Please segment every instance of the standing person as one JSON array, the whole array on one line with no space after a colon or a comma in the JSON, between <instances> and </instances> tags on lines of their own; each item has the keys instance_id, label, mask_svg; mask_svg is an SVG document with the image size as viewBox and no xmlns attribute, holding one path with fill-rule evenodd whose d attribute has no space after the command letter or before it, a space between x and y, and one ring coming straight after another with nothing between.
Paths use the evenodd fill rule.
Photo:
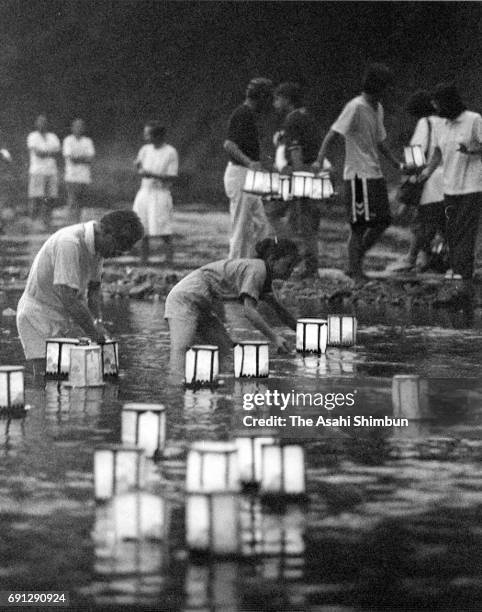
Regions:
<instances>
[{"instance_id":1,"label":"standing person","mask_svg":"<svg viewBox=\"0 0 482 612\"><path fill-rule=\"evenodd\" d=\"M321 142L319 128L310 112L302 104L302 93L299 84L286 82L278 86L274 93L274 106L276 111L285 118L278 139L278 145L284 146L287 165L279 171L284 174L299 171L310 171L312 164L316 161ZM317 277L319 252L318 241L318 229L321 216L321 203L306 197L285 202L276 202L273 214L284 216L287 212L287 222L285 228L296 243L302 254L305 266L303 277ZM330 164L325 159L325 167Z\"/></svg>"},{"instance_id":2,"label":"standing person","mask_svg":"<svg viewBox=\"0 0 482 612\"><path fill-rule=\"evenodd\" d=\"M474 267L474 253L482 201L482 118L480 114L467 110L455 85L448 83L441 83L435 89L432 95L436 110L445 121L443 127L436 134L433 154L428 166L421 172L420 181L429 180L442 161L445 211L447 221L446 230L451 268L445 277L457 280L468 280L472 278Z\"/></svg>"},{"instance_id":3,"label":"standing person","mask_svg":"<svg viewBox=\"0 0 482 612\"><path fill-rule=\"evenodd\" d=\"M247 168L255 170L261 170L259 136L256 122L259 116L268 113L272 107L272 82L264 78L255 78L250 81L247 88L245 101L235 109L229 120L227 138L224 143L224 148L230 158L224 176L225 192L230 201L231 233L229 255L230 259L249 257L253 256L255 244L259 241L274 234L264 210L261 197L243 191Z\"/></svg>"},{"instance_id":4,"label":"standing person","mask_svg":"<svg viewBox=\"0 0 482 612\"><path fill-rule=\"evenodd\" d=\"M48 121L46 115L39 115L35 122L36 130L29 134L27 140L27 146L30 153L29 180L28 192L30 207L30 216L34 220L38 215L47 230L50 226L51 209L54 201L58 196L58 174L56 156L60 150L60 143L58 137L53 133L48 131Z\"/></svg>"},{"instance_id":5,"label":"standing person","mask_svg":"<svg viewBox=\"0 0 482 612\"><path fill-rule=\"evenodd\" d=\"M186 351L196 340L220 346L221 365L231 350L233 343L224 325L224 314L223 297L237 295L244 307L244 313L248 320L270 340L279 352L288 352L289 348L285 339L271 328L269 324L257 310L258 302L262 299L271 306L285 323L292 329L296 329L296 320L278 301L273 293L272 279L288 279L298 260L298 252L295 243L287 239L276 240L267 238L256 245L256 258L227 259L208 264L186 276L171 291L166 299L165 316L169 323L171 348L170 363L170 373L172 382L182 382Z\"/></svg>"},{"instance_id":6,"label":"standing person","mask_svg":"<svg viewBox=\"0 0 482 612\"><path fill-rule=\"evenodd\" d=\"M345 201L348 212L351 232L348 242L348 267L347 274L356 280L366 279L362 266L365 253L372 247L391 222L391 218L386 184L380 164L379 153L383 154L399 171L405 167L393 154L385 143L386 135L383 118L384 113L381 101L392 84L393 78L391 71L384 65L375 63L368 66L363 79L362 93L348 102L324 139L313 168L320 171L328 151L334 140L339 136L344 137L345 151L344 173L345 189Z\"/></svg>"},{"instance_id":7,"label":"standing person","mask_svg":"<svg viewBox=\"0 0 482 612\"><path fill-rule=\"evenodd\" d=\"M173 227L173 202L171 192L171 186L178 174L178 155L176 149L165 142L166 129L159 121L149 121L144 128L144 139L147 143L140 150L135 162L138 173L142 178L141 185L134 202L133 209L139 216L143 224L145 233L141 244L141 259L143 264L148 262L150 247L150 241L154 238L162 238L165 248L166 257L165 261L170 266L173 261L173 245L172 241Z\"/></svg>"},{"instance_id":8,"label":"standing person","mask_svg":"<svg viewBox=\"0 0 482 612\"><path fill-rule=\"evenodd\" d=\"M82 204L86 201L89 187L92 181L91 174L91 165L95 156L95 149L92 139L84 135L85 125L82 119L77 118L72 123L71 128L72 134L66 137L63 142L63 154L65 162L65 180L67 195L67 203L70 219L72 223L78 223L80 220Z\"/></svg>"},{"instance_id":9,"label":"standing person","mask_svg":"<svg viewBox=\"0 0 482 612\"><path fill-rule=\"evenodd\" d=\"M129 250L144 235L140 219L131 211L118 210L105 214L99 223L92 221L62 228L48 238L36 256L30 270L25 289L17 308L17 328L26 358L33 363L36 374L45 370L45 343L47 338L63 335L76 323L85 334L98 342L105 341L105 330L102 323L101 312L102 303L101 284L102 258L115 256Z\"/></svg>"},{"instance_id":10,"label":"standing person","mask_svg":"<svg viewBox=\"0 0 482 612\"><path fill-rule=\"evenodd\" d=\"M438 232L441 237L445 237L445 228L446 224L444 203L443 182L443 171L442 164L438 165L428 181L425 183L417 210L409 252L405 261L394 269L401 271L410 271L415 268L419 252L422 257L419 270L424 271L430 268L431 242ZM443 121L440 117L436 116L430 92L423 90L419 90L410 97L406 106L408 113L417 119L416 127L410 142L411 146L420 146L427 160L431 159L435 148L436 134L441 128Z\"/></svg>"}]
</instances>

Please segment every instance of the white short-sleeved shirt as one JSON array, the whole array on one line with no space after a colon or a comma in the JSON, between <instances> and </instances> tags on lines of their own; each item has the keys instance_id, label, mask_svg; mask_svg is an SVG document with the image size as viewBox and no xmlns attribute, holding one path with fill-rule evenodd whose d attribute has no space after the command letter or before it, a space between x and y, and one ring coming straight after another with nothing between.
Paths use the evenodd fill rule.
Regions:
<instances>
[{"instance_id":1,"label":"white short-sleeved shirt","mask_svg":"<svg viewBox=\"0 0 482 612\"><path fill-rule=\"evenodd\" d=\"M91 184L91 165L88 163L75 163L75 157L84 157L93 159L95 155L95 150L93 142L91 138L85 136L77 137L72 134L63 139L63 155L65 159L65 182Z\"/></svg>"},{"instance_id":2,"label":"white short-sleeved shirt","mask_svg":"<svg viewBox=\"0 0 482 612\"><path fill-rule=\"evenodd\" d=\"M178 155L176 149L172 146L164 143L161 147L157 148L152 144L146 144L140 149L135 162L141 165L142 170L155 174L164 175L177 176L178 172ZM156 179L144 177L141 182L141 188L149 188L168 189L168 186L162 181Z\"/></svg>"},{"instance_id":3,"label":"white short-sleeved shirt","mask_svg":"<svg viewBox=\"0 0 482 612\"><path fill-rule=\"evenodd\" d=\"M64 308L58 293L58 285L65 285L77 290L81 296L85 297L89 282L100 282L102 265L102 258L95 253L94 232L95 221L91 221L63 228L52 235L44 244L36 256L30 270L25 289L24 295L58 312L63 312Z\"/></svg>"},{"instance_id":4,"label":"white short-sleeved shirt","mask_svg":"<svg viewBox=\"0 0 482 612\"><path fill-rule=\"evenodd\" d=\"M42 158L37 155L36 151L54 154L60 151L60 142L58 138L54 133L48 132L43 134L38 131L34 131L29 134L27 140L27 146L30 152L30 162L29 173L40 175L57 175L57 165L55 157L50 157Z\"/></svg>"},{"instance_id":5,"label":"white short-sleeved shirt","mask_svg":"<svg viewBox=\"0 0 482 612\"><path fill-rule=\"evenodd\" d=\"M438 116L422 117L417 123L414 133L410 141L410 146L419 145L426 155L427 163L431 158L435 148L436 137L436 132L443 128L444 121ZM426 182L420 200L420 205L438 202L442 202L444 198L443 183L443 167L441 163ZM429 131L428 120L432 129Z\"/></svg>"},{"instance_id":6,"label":"white short-sleeved shirt","mask_svg":"<svg viewBox=\"0 0 482 612\"><path fill-rule=\"evenodd\" d=\"M386 140L386 133L383 121L384 114L382 105L378 103L376 111L362 94L349 101L331 128L334 131L344 136L345 140L345 156L344 179L349 180L357 176L361 178L383 178L378 152L378 144Z\"/></svg>"},{"instance_id":7,"label":"white short-sleeved shirt","mask_svg":"<svg viewBox=\"0 0 482 612\"><path fill-rule=\"evenodd\" d=\"M442 154L444 193L448 195L460 195L478 192L482 192L482 155L470 155L462 153L458 150L460 144L464 144L470 150L480 147L482 143L482 118L480 114L465 110L454 120L445 120L441 128L437 133L435 144L440 150Z\"/></svg>"}]
</instances>

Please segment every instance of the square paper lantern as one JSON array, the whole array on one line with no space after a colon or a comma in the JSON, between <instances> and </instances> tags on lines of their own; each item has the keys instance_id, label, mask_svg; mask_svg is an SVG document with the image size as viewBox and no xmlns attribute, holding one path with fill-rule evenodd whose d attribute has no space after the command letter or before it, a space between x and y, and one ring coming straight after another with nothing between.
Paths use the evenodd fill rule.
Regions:
<instances>
[{"instance_id":1,"label":"square paper lantern","mask_svg":"<svg viewBox=\"0 0 482 612\"><path fill-rule=\"evenodd\" d=\"M148 457L152 457L161 452L165 446L166 430L166 416L165 407L159 404L128 403L123 406L122 413L122 422L121 426L123 443L135 445L143 449Z\"/></svg>"},{"instance_id":2,"label":"square paper lantern","mask_svg":"<svg viewBox=\"0 0 482 612\"><path fill-rule=\"evenodd\" d=\"M260 483L262 472L262 455L261 450L263 445L271 444L275 444L276 438L272 436L261 435L259 436L251 435L253 436L241 436L236 438L235 442L237 449L237 457L240 482L247 484Z\"/></svg>"},{"instance_id":3,"label":"square paper lantern","mask_svg":"<svg viewBox=\"0 0 482 612\"><path fill-rule=\"evenodd\" d=\"M186 476L186 491L193 492L239 491L240 486L237 459L237 446L231 442L203 441L194 443L190 447L187 459Z\"/></svg>"},{"instance_id":4,"label":"square paper lantern","mask_svg":"<svg viewBox=\"0 0 482 612\"><path fill-rule=\"evenodd\" d=\"M101 348L97 345L79 345L71 348L70 359L69 381L68 386L77 387L99 386L103 385Z\"/></svg>"},{"instance_id":5,"label":"square paper lantern","mask_svg":"<svg viewBox=\"0 0 482 612\"><path fill-rule=\"evenodd\" d=\"M291 176L285 175L280 175L279 180L279 194L284 202L292 199L291 188Z\"/></svg>"},{"instance_id":6,"label":"square paper lantern","mask_svg":"<svg viewBox=\"0 0 482 612\"><path fill-rule=\"evenodd\" d=\"M326 319L310 318L297 319L296 334L296 349L298 352L325 353L328 339L328 327Z\"/></svg>"},{"instance_id":7,"label":"square paper lantern","mask_svg":"<svg viewBox=\"0 0 482 612\"><path fill-rule=\"evenodd\" d=\"M126 540L141 540L145 539L154 540L164 540L166 533L166 505L165 500L161 497L150 493L137 491L138 492L126 493L115 496L112 501L113 511L113 518L116 530L116 536L121 539Z\"/></svg>"},{"instance_id":8,"label":"square paper lantern","mask_svg":"<svg viewBox=\"0 0 482 612\"><path fill-rule=\"evenodd\" d=\"M421 168L426 165L426 161L424 151L420 145L413 145L404 147L404 154L406 165L412 167Z\"/></svg>"},{"instance_id":9,"label":"square paper lantern","mask_svg":"<svg viewBox=\"0 0 482 612\"><path fill-rule=\"evenodd\" d=\"M20 366L0 366L0 411L24 407L24 367Z\"/></svg>"},{"instance_id":10,"label":"square paper lantern","mask_svg":"<svg viewBox=\"0 0 482 612\"><path fill-rule=\"evenodd\" d=\"M324 176L322 175L318 175L313 178L312 188L311 199L321 200L330 198L334 194L334 190L329 175Z\"/></svg>"},{"instance_id":11,"label":"square paper lantern","mask_svg":"<svg viewBox=\"0 0 482 612\"><path fill-rule=\"evenodd\" d=\"M268 377L269 373L269 343L266 341L252 341L246 342L237 342L234 348L234 369L236 378L249 377L254 377L259 378L264 377Z\"/></svg>"},{"instance_id":12,"label":"square paper lantern","mask_svg":"<svg viewBox=\"0 0 482 612\"><path fill-rule=\"evenodd\" d=\"M113 340L107 340L100 345L101 349L102 368L103 376L106 377L117 377L119 373L118 342Z\"/></svg>"},{"instance_id":13,"label":"square paper lantern","mask_svg":"<svg viewBox=\"0 0 482 612\"><path fill-rule=\"evenodd\" d=\"M194 345L186 352L185 367L185 384L188 386L207 386L215 384L219 371L219 347L210 345Z\"/></svg>"},{"instance_id":14,"label":"square paper lantern","mask_svg":"<svg viewBox=\"0 0 482 612\"><path fill-rule=\"evenodd\" d=\"M112 444L99 447L94 450L94 466L95 498L98 500L104 500L109 499L116 494L143 487L145 477L144 464L144 457L143 450L137 447Z\"/></svg>"},{"instance_id":15,"label":"square paper lantern","mask_svg":"<svg viewBox=\"0 0 482 612\"><path fill-rule=\"evenodd\" d=\"M245 181L243 189L245 192L252 193L259 195L269 195L273 193L277 193L279 188L279 174L277 173L248 169L246 173Z\"/></svg>"},{"instance_id":16,"label":"square paper lantern","mask_svg":"<svg viewBox=\"0 0 482 612\"><path fill-rule=\"evenodd\" d=\"M314 174L307 172L293 172L292 176L291 191L292 196L296 198L310 198L313 190L313 182Z\"/></svg>"},{"instance_id":17,"label":"square paper lantern","mask_svg":"<svg viewBox=\"0 0 482 612\"><path fill-rule=\"evenodd\" d=\"M64 379L68 378L70 367L70 351L73 346L77 346L80 342L79 339L73 338L50 338L46 340L46 377Z\"/></svg>"},{"instance_id":18,"label":"square paper lantern","mask_svg":"<svg viewBox=\"0 0 482 612\"><path fill-rule=\"evenodd\" d=\"M357 320L355 316L347 315L336 315L328 315L327 319L328 327L328 346L353 346L356 342Z\"/></svg>"},{"instance_id":19,"label":"square paper lantern","mask_svg":"<svg viewBox=\"0 0 482 612\"><path fill-rule=\"evenodd\" d=\"M236 494L219 492L207 494L193 493L188 494L186 504L186 539L188 548L195 552L223 556L230 556L238 554L240 550L239 510L239 500Z\"/></svg>"},{"instance_id":20,"label":"square paper lantern","mask_svg":"<svg viewBox=\"0 0 482 612\"><path fill-rule=\"evenodd\" d=\"M419 419L428 418L429 410L428 381L417 375L395 375L392 380L392 393L393 413L394 417L398 417L410 419Z\"/></svg>"},{"instance_id":21,"label":"square paper lantern","mask_svg":"<svg viewBox=\"0 0 482 612\"><path fill-rule=\"evenodd\" d=\"M261 493L271 495L302 495L305 491L305 474L304 451L303 446L292 444L285 444L281 445L261 445Z\"/></svg>"}]
</instances>

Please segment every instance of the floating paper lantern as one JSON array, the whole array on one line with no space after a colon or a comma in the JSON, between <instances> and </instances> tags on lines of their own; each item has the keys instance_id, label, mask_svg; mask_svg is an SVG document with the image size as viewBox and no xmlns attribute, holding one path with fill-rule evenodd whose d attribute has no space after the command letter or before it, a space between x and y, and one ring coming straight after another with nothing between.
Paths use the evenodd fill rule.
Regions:
<instances>
[{"instance_id":1,"label":"floating paper lantern","mask_svg":"<svg viewBox=\"0 0 482 612\"><path fill-rule=\"evenodd\" d=\"M298 319L296 329L296 348L298 352L325 353L327 344L328 332L327 320L315 318L301 318L303 319Z\"/></svg>"},{"instance_id":2,"label":"floating paper lantern","mask_svg":"<svg viewBox=\"0 0 482 612\"><path fill-rule=\"evenodd\" d=\"M248 169L246 173L245 181L243 190L246 192L261 195L270 195L279 191L279 174L274 172L267 172L256 170Z\"/></svg>"},{"instance_id":3,"label":"floating paper lantern","mask_svg":"<svg viewBox=\"0 0 482 612\"><path fill-rule=\"evenodd\" d=\"M237 446L231 442L203 441L192 444L187 457L186 478L186 491L192 492L238 491L240 486L239 481L239 474L237 462Z\"/></svg>"},{"instance_id":4,"label":"floating paper lantern","mask_svg":"<svg viewBox=\"0 0 482 612\"><path fill-rule=\"evenodd\" d=\"M188 548L192 551L222 556L238 555L240 548L239 515L239 500L237 494L218 492L206 494L192 493L188 494L186 504L186 539Z\"/></svg>"},{"instance_id":5,"label":"floating paper lantern","mask_svg":"<svg viewBox=\"0 0 482 612\"><path fill-rule=\"evenodd\" d=\"M64 379L68 378L70 367L70 352L72 347L80 344L79 339L73 338L50 338L46 340L46 377Z\"/></svg>"},{"instance_id":6,"label":"floating paper lantern","mask_svg":"<svg viewBox=\"0 0 482 612\"><path fill-rule=\"evenodd\" d=\"M426 161L424 151L420 145L413 145L404 147L404 155L406 164L411 167L421 168L426 165Z\"/></svg>"},{"instance_id":7,"label":"floating paper lantern","mask_svg":"<svg viewBox=\"0 0 482 612\"><path fill-rule=\"evenodd\" d=\"M161 497L150 493L137 491L132 493L127 493L115 496L112 501L113 513L113 517L115 524L117 537L126 540L140 540L144 539L157 540L164 540L166 533L166 513L165 500Z\"/></svg>"},{"instance_id":8,"label":"floating paper lantern","mask_svg":"<svg viewBox=\"0 0 482 612\"><path fill-rule=\"evenodd\" d=\"M138 489L143 486L145 477L144 468L144 459L143 450L137 447L130 447L122 445L106 445L101 447L96 448L94 452L94 464L95 498L98 500L105 500L111 498L113 495L134 489Z\"/></svg>"},{"instance_id":9,"label":"floating paper lantern","mask_svg":"<svg viewBox=\"0 0 482 612\"><path fill-rule=\"evenodd\" d=\"M317 175L307 172L294 172L292 176L291 189L291 195L296 198L304 198L321 200L322 199L327 199L333 195L333 187L328 175Z\"/></svg>"},{"instance_id":10,"label":"floating paper lantern","mask_svg":"<svg viewBox=\"0 0 482 612\"><path fill-rule=\"evenodd\" d=\"M219 347L210 345L194 345L186 352L185 367L185 384L188 386L196 386L211 385L215 384L219 371Z\"/></svg>"},{"instance_id":11,"label":"floating paper lantern","mask_svg":"<svg viewBox=\"0 0 482 612\"><path fill-rule=\"evenodd\" d=\"M0 410L10 410L24 407L24 367L20 366L0 366Z\"/></svg>"},{"instance_id":12,"label":"floating paper lantern","mask_svg":"<svg viewBox=\"0 0 482 612\"><path fill-rule=\"evenodd\" d=\"M151 457L162 451L165 445L166 429L166 419L165 406L157 404L127 403L123 406L122 413L122 442L140 447L144 450L147 456Z\"/></svg>"},{"instance_id":13,"label":"floating paper lantern","mask_svg":"<svg viewBox=\"0 0 482 612\"><path fill-rule=\"evenodd\" d=\"M304 451L303 446L292 444L275 445L261 445L261 491L263 494L302 495L305 491L305 474Z\"/></svg>"},{"instance_id":14,"label":"floating paper lantern","mask_svg":"<svg viewBox=\"0 0 482 612\"><path fill-rule=\"evenodd\" d=\"M285 175L280 175L279 182L279 194L283 201L288 201L292 199L291 188L291 176Z\"/></svg>"},{"instance_id":15,"label":"floating paper lantern","mask_svg":"<svg viewBox=\"0 0 482 612\"><path fill-rule=\"evenodd\" d=\"M98 345L79 345L71 348L70 355L70 360L69 381L68 386L76 387L103 386L102 364L101 349Z\"/></svg>"},{"instance_id":16,"label":"floating paper lantern","mask_svg":"<svg viewBox=\"0 0 482 612\"><path fill-rule=\"evenodd\" d=\"M351 315L343 315L333 314L328 316L327 320L328 326L328 346L353 346L356 342L357 318Z\"/></svg>"},{"instance_id":17,"label":"floating paper lantern","mask_svg":"<svg viewBox=\"0 0 482 612\"><path fill-rule=\"evenodd\" d=\"M267 435L246 435L235 438L235 442L237 449L237 458L240 481L245 484L260 483L262 472L262 455L261 450L263 445L276 443L276 437Z\"/></svg>"},{"instance_id":18,"label":"floating paper lantern","mask_svg":"<svg viewBox=\"0 0 482 612\"><path fill-rule=\"evenodd\" d=\"M216 560L216 563L189 563L187 568L184 588L185 598L183 609L187 611L202 610L208 611L235 610L239 608L238 584L239 580L239 571L238 562L231 560Z\"/></svg>"},{"instance_id":19,"label":"floating paper lantern","mask_svg":"<svg viewBox=\"0 0 482 612\"><path fill-rule=\"evenodd\" d=\"M118 342L110 339L100 345L101 349L102 368L103 376L108 377L117 377L119 373L118 343Z\"/></svg>"},{"instance_id":20,"label":"floating paper lantern","mask_svg":"<svg viewBox=\"0 0 482 612\"><path fill-rule=\"evenodd\" d=\"M393 411L394 417L400 417L410 419L422 419L428 417L429 410L428 382L424 379L417 375L395 375L392 380L392 395Z\"/></svg>"},{"instance_id":21,"label":"floating paper lantern","mask_svg":"<svg viewBox=\"0 0 482 612\"><path fill-rule=\"evenodd\" d=\"M249 377L268 377L269 373L269 343L266 341L251 341L247 342L237 342L234 348L234 370L236 378Z\"/></svg>"}]
</instances>

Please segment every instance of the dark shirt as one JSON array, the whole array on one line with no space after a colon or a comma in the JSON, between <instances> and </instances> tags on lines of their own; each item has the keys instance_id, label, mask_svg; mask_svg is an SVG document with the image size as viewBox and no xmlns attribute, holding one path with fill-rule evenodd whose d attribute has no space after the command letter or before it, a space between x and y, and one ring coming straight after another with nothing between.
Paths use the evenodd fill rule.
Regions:
<instances>
[{"instance_id":1,"label":"dark shirt","mask_svg":"<svg viewBox=\"0 0 482 612\"><path fill-rule=\"evenodd\" d=\"M283 127L284 135L284 142L286 145L286 152L288 163L291 164L291 160L290 151L296 148L301 148L303 163L310 164L316 161L321 142L320 132L317 124L313 116L304 108L298 108L289 113L285 119Z\"/></svg>"},{"instance_id":2,"label":"dark shirt","mask_svg":"<svg viewBox=\"0 0 482 612\"><path fill-rule=\"evenodd\" d=\"M238 146L241 151L253 161L259 161L260 157L260 150L258 130L256 124L256 117L254 112L247 104L242 104L236 108L229 119L227 139L232 141ZM239 164L239 161L230 156L230 160L234 163Z\"/></svg>"}]
</instances>

